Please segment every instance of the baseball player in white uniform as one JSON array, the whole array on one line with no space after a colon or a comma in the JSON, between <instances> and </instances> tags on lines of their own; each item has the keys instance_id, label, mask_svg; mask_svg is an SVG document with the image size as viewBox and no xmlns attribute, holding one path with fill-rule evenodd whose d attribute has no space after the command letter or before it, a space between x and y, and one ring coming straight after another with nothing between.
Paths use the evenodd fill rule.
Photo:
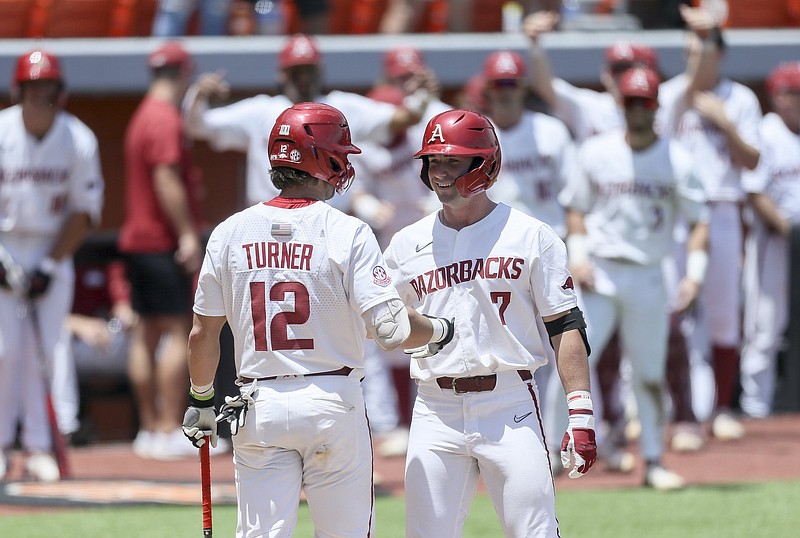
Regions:
<instances>
[{"instance_id":1,"label":"baseball player in white uniform","mask_svg":"<svg viewBox=\"0 0 800 538\"><path fill-rule=\"evenodd\" d=\"M787 238L792 227L800 223L800 61L783 63L773 70L767 80L766 86L771 99L773 111L765 115L760 126L760 143L761 157L755 170L743 173L742 184L757 218L753 220L748 236L744 272L744 339L741 360L741 408L749 416L762 418L771 414L776 380L776 362L778 350L789 321L789 250Z\"/></svg>"},{"instance_id":2,"label":"baseball player in white uniform","mask_svg":"<svg viewBox=\"0 0 800 538\"><path fill-rule=\"evenodd\" d=\"M395 107L386 103L379 103L358 94L336 91L322 94L322 56L315 39L311 36L296 34L288 39L278 56L279 72L277 77L284 93L274 96L260 95L218 108L209 109L209 98L213 96L226 98L230 91L222 72L202 75L188 91L184 105L188 131L192 137L206 140L217 150L235 150L247 153L246 203L250 205L273 198L277 193L269 179L268 170L265 166L267 136L278 115L292 104L311 101L326 103L342 111L351 122L354 141L373 140L382 143L388 142L394 134L402 133L405 128L419 122L428 100L420 96L408 102L408 106Z\"/></svg>"},{"instance_id":3,"label":"baseball player in white uniform","mask_svg":"<svg viewBox=\"0 0 800 538\"><path fill-rule=\"evenodd\" d=\"M44 353L50 362L63 325L72 303L74 274L71 257L92 226L99 221L103 197L103 180L100 169L97 139L88 127L71 114L63 111L66 91L57 56L45 51L34 50L19 57L12 82L12 95L19 103L0 112L0 246L5 258L0 269L0 405L4 411L0 417L0 480L7 470L7 452L15 442L18 420L22 425L20 444L29 453L25 470L36 480L50 481L59 479L59 470L50 453L52 441L45 404L45 390L33 325L38 319ZM51 363L50 370L68 372L69 368L54 368Z\"/></svg>"},{"instance_id":4,"label":"baseball player in white uniform","mask_svg":"<svg viewBox=\"0 0 800 538\"><path fill-rule=\"evenodd\" d=\"M449 312L470 313L456 318L454 341L433 359L412 354L411 373L419 386L413 414L405 473L406 531L408 537L459 536L480 475L487 486L506 537L558 537L553 480L538 403L539 397L532 371L555 359L571 413L562 444L562 462L565 468L574 460L570 476L576 478L588 471L596 458L584 322L566 264L566 248L551 227L519 211L490 200L485 191L496 181L501 165L501 151L491 122L483 114L455 109L435 116L427 125L417 157L422 159L421 180L437 194L444 208L397 232L385 253L389 271L404 302L426 314L440 316Z\"/></svg>"},{"instance_id":5,"label":"baseball player in white uniform","mask_svg":"<svg viewBox=\"0 0 800 538\"><path fill-rule=\"evenodd\" d=\"M683 479L661 465L665 419L663 405L669 322L669 308L661 268L662 259L672 253L674 228L679 215L691 224L688 276L679 284L680 309L685 309L694 301L703 279L707 257L705 246L707 230L703 187L692 171L693 162L688 152L670 139L658 137L652 128L658 104L658 75L650 69L632 68L622 75L619 86L626 116L627 129L609 132L588 139L581 147L576 168L560 198L568 210L568 246L571 272L580 286L588 324L589 344L594 349L603 349L615 329L619 329L622 348L632 367L632 384L642 428L640 440L641 453L646 462L645 483L657 489L675 489L683 486ZM551 382L550 393L558 405L558 388ZM562 422L566 412L549 414Z\"/></svg>"},{"instance_id":6,"label":"baseball player in white uniform","mask_svg":"<svg viewBox=\"0 0 800 538\"><path fill-rule=\"evenodd\" d=\"M743 171L754 168L759 160L758 127L762 116L760 104L754 92L745 86L722 76L720 70L725 47L723 36L717 29L711 38L702 42L691 34L688 41L689 64L697 54L714 58L706 72L694 77L690 74L677 76L662 85L659 130L664 135L673 137L691 152L703 173L704 186L711 211L709 225L709 273L714 275L703 288L701 298L694 312L694 323L686 324L692 367L700 369L710 360L713 371L714 382L699 383L703 378L693 375L694 402L698 419L712 418L711 433L722 440L740 438L744 432L742 425L732 416L730 410L739 370L739 347L741 339L741 262L743 251L743 236L741 210L744 199L741 178Z\"/></svg>"},{"instance_id":7,"label":"baseball player in white uniform","mask_svg":"<svg viewBox=\"0 0 800 538\"><path fill-rule=\"evenodd\" d=\"M453 326L450 320L424 317L403 306L388 274L377 242L368 225L322 202L347 188L355 175L347 156L361 151L351 143L349 129L343 113L325 104L304 103L293 106L280 115L270 134L268 153L278 197L235 214L217 227L210 237L196 295L194 324L189 338L190 406L184 418L184 433L199 447L210 434L212 446L216 441L216 413L213 407L213 381L219 358L219 332L227 319L234 333L236 370L241 386L240 396L226 399L221 415L231 417L239 513L237 537L291 536L294 528L302 487L319 537L372 536L373 528L372 448L360 382L363 375L364 340L367 334L387 350L404 344L421 356L430 357L453 338Z\"/></svg>"},{"instance_id":8,"label":"baseball player in white uniform","mask_svg":"<svg viewBox=\"0 0 800 538\"><path fill-rule=\"evenodd\" d=\"M503 202L548 224L563 238L566 232L563 207L558 203L557 196L564 186L568 167L574 156L574 148L569 131L561 120L525 108L527 80L525 61L520 54L509 51L499 51L489 55L484 64L483 72L487 109L486 114L495 126L503 152L503 160L497 184L490 195L492 199Z\"/></svg>"}]
</instances>

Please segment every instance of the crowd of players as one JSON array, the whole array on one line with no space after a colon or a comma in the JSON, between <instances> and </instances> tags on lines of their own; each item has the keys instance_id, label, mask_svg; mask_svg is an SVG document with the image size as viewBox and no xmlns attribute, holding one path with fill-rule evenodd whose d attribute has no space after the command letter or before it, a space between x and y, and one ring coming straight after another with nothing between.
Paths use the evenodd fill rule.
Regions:
<instances>
[{"instance_id":1,"label":"crowd of players","mask_svg":"<svg viewBox=\"0 0 800 538\"><path fill-rule=\"evenodd\" d=\"M570 266L588 324L600 456L609 468L627 473L635 468L626 443L640 435L642 457L658 463L667 434L674 450L701 450L708 434L729 441L746 434L737 414L763 418L772 412L778 350L788 323L788 235L800 218L800 63L791 58L773 69L766 83L770 109L765 115L754 92L721 74L726 45L722 33L704 11L683 6L682 13L688 29L685 72L662 83L655 51L641 44L619 42L607 50L599 81L605 92L579 88L554 77L537 37L555 27L559 15L546 11L527 16L522 27L530 39L529 58L512 51L495 51L452 103L442 102L436 76L415 47L400 47L385 54L383 78L365 96L339 91L323 92L323 53L312 36L290 36L278 57L280 92L225 104L230 88L221 73L201 73L190 86L191 57L172 44L150 60L151 70L166 68L168 96L191 138L208 142L215 149L247 153L247 203L252 204L275 197L263 151L271 128L280 113L295 103L317 100L343 111L362 154L352 156L357 176L350 190L329 202L371 225L383 249L397 231L438 208L438 199L419 181L419 162L413 159L428 119L454 106L480 111L494 123L503 153L501 171L488 196L545 221L566 242ZM26 469L34 479L58 480L58 465L50 458L43 381L36 367L34 336L19 307L47 300L63 306L37 308L49 327L78 323L66 315L74 284L68 260L99 213L102 186L95 138L76 117L60 111L64 79L54 55L39 51L21 57L12 83L18 104L0 113L0 193L1 290L0 402L5 410L0 427L0 479L6 473L10 451L17 441L28 454ZM404 455L414 386L405 354L384 352L369 341L363 386L372 428L384 455ZM190 255L199 232L191 224L192 186L183 175L160 180L162 192L150 194L169 240L145 253L183 251L175 265L192 275L199 261ZM119 315L134 332L132 349L170 355L172 380L187 379L181 339L167 332L188 334L188 321L165 320L164 314L189 315L189 301L182 312L162 312L157 305ZM141 456L167 459L196 454L178 433L184 402L174 402L166 418L142 421L136 447ZM559 440L566 417L563 392L549 364L535 371L549 438ZM678 180L677 192L662 192L614 182L611 173L667 175ZM137 392L137 409L155 416L153 389L165 381L153 370ZM41 148L56 127L67 132L54 153L86 163L75 167L50 162ZM136 289L157 284L147 279L146 255L133 268L127 256L134 308L143 306ZM648 481L658 489L680 489L685 479L663 468ZM660 245L636 243L642 221L662 232ZM52 373L57 400L63 393L65 371L57 353ZM141 204L130 204L126 220L148 223ZM670 141L663 158L650 148L654 140ZM167 152L161 164L177 166L185 156ZM44 344L51 355L59 340L47 335ZM22 139L32 149L9 156ZM32 192L49 205L33 208ZM66 414L64 431L74 430L73 420ZM42 106L57 113L41 120ZM736 383L741 382L741 398L735 402ZM157 360L138 356L148 366ZM131 306L124 293L119 303Z\"/></svg>"}]
</instances>

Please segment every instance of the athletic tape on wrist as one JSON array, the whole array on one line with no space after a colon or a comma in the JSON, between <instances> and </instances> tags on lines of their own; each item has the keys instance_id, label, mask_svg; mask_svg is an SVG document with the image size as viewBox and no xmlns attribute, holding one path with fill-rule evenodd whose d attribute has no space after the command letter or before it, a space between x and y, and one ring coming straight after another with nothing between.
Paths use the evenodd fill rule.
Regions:
<instances>
[{"instance_id":1,"label":"athletic tape on wrist","mask_svg":"<svg viewBox=\"0 0 800 538\"><path fill-rule=\"evenodd\" d=\"M433 329L433 333L428 343L437 343L443 339L447 331L447 328L443 320L439 318L430 317Z\"/></svg>"},{"instance_id":2,"label":"athletic tape on wrist","mask_svg":"<svg viewBox=\"0 0 800 538\"><path fill-rule=\"evenodd\" d=\"M57 262L52 258L48 256L42 260L39 266L39 270L43 273L47 275L52 275L55 271L57 266Z\"/></svg>"},{"instance_id":3,"label":"athletic tape on wrist","mask_svg":"<svg viewBox=\"0 0 800 538\"><path fill-rule=\"evenodd\" d=\"M692 250L687 254L686 271L686 277L691 280L699 284L703 283L706 273L709 261L707 252L703 250Z\"/></svg>"},{"instance_id":4,"label":"athletic tape on wrist","mask_svg":"<svg viewBox=\"0 0 800 538\"><path fill-rule=\"evenodd\" d=\"M577 390L578 391L573 391L567 394L568 409L569 409L571 415L573 411L588 411L593 412L593 405L589 391Z\"/></svg>"},{"instance_id":5,"label":"athletic tape on wrist","mask_svg":"<svg viewBox=\"0 0 800 538\"><path fill-rule=\"evenodd\" d=\"M589 251L587 234L571 234L567 236L566 244L569 264L574 265L578 265L587 262L589 258Z\"/></svg>"}]
</instances>

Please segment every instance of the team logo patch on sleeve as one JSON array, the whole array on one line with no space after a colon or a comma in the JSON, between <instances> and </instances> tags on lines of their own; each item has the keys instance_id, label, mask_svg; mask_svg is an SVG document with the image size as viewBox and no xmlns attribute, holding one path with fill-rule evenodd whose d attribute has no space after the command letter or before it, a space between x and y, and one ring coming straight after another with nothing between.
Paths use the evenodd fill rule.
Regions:
<instances>
[{"instance_id":1,"label":"team logo patch on sleeve","mask_svg":"<svg viewBox=\"0 0 800 538\"><path fill-rule=\"evenodd\" d=\"M572 277L570 276L569 276L561 287L565 290L568 289L573 289L574 291L574 286Z\"/></svg>"},{"instance_id":2,"label":"team logo patch on sleeve","mask_svg":"<svg viewBox=\"0 0 800 538\"><path fill-rule=\"evenodd\" d=\"M386 271L382 266L375 266L372 271L373 279L374 283L380 286L384 287L388 286L392 282L390 277Z\"/></svg>"}]
</instances>

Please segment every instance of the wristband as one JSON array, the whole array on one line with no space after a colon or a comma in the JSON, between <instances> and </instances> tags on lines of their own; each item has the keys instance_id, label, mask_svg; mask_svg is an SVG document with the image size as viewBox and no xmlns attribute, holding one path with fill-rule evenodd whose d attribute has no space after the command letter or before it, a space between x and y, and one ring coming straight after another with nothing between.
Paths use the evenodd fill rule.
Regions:
<instances>
[{"instance_id":1,"label":"wristband","mask_svg":"<svg viewBox=\"0 0 800 538\"><path fill-rule=\"evenodd\" d=\"M690 250L687 256L686 269L686 277L698 284L702 284L704 280L709 260L707 252L703 250Z\"/></svg>"},{"instance_id":2,"label":"wristband","mask_svg":"<svg viewBox=\"0 0 800 538\"><path fill-rule=\"evenodd\" d=\"M445 336L447 332L447 327L443 320L439 318L430 317L431 323L432 323L433 333L428 343L431 344L440 342Z\"/></svg>"},{"instance_id":3,"label":"wristband","mask_svg":"<svg viewBox=\"0 0 800 538\"><path fill-rule=\"evenodd\" d=\"M57 267L57 262L49 256L42 260L39 266L39 270L43 273L51 277L55 271Z\"/></svg>"},{"instance_id":4,"label":"wristband","mask_svg":"<svg viewBox=\"0 0 800 538\"><path fill-rule=\"evenodd\" d=\"M588 238L586 234L571 234L567 236L566 244L569 262L572 265L579 265L588 262L589 256Z\"/></svg>"},{"instance_id":5,"label":"wristband","mask_svg":"<svg viewBox=\"0 0 800 538\"><path fill-rule=\"evenodd\" d=\"M208 391L204 394L200 395L195 392L193 388L190 388L189 395L190 404L192 407L205 408L214 407L214 391L213 386L210 391Z\"/></svg>"},{"instance_id":6,"label":"wristband","mask_svg":"<svg viewBox=\"0 0 800 538\"><path fill-rule=\"evenodd\" d=\"M587 410L591 413L593 410L593 405L589 391L578 390L567 393L567 402L569 411Z\"/></svg>"},{"instance_id":7,"label":"wristband","mask_svg":"<svg viewBox=\"0 0 800 538\"><path fill-rule=\"evenodd\" d=\"M191 391L197 396L204 399L209 391L213 392L213 382L203 385L196 385L193 383L191 383Z\"/></svg>"}]
</instances>

